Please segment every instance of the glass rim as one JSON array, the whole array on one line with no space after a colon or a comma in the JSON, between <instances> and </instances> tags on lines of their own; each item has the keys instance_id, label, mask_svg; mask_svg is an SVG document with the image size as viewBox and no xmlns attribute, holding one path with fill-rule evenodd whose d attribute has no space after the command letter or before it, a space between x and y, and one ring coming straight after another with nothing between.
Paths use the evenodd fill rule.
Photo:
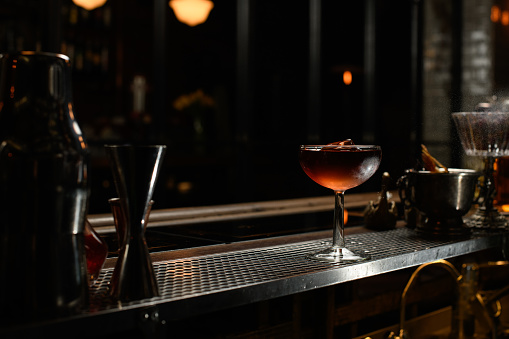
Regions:
<instances>
[{"instance_id":1,"label":"glass rim","mask_svg":"<svg viewBox=\"0 0 509 339\"><path fill-rule=\"evenodd\" d=\"M47 52L43 51L21 50L23 51L0 53L0 57L2 58L6 58L13 57L11 58L22 57L53 57L62 59L66 61L70 61L70 57L62 53Z\"/></svg>"},{"instance_id":2,"label":"glass rim","mask_svg":"<svg viewBox=\"0 0 509 339\"><path fill-rule=\"evenodd\" d=\"M122 148L126 149L130 148L134 149L135 148L164 148L168 147L166 145L158 144L111 144L105 144L104 147L107 148Z\"/></svg>"},{"instance_id":3,"label":"glass rim","mask_svg":"<svg viewBox=\"0 0 509 339\"><path fill-rule=\"evenodd\" d=\"M414 175L426 175L424 176L433 175L441 176L464 175L478 175L476 176L482 175L482 171L474 170L475 169L461 168L448 168L448 172L434 172L427 170L423 170L409 169L405 170L406 175L407 174Z\"/></svg>"},{"instance_id":4,"label":"glass rim","mask_svg":"<svg viewBox=\"0 0 509 339\"><path fill-rule=\"evenodd\" d=\"M469 115L488 115L492 114L505 115L509 115L509 112L501 111L488 111L478 112L474 111L472 112L455 112L451 113L452 116Z\"/></svg>"},{"instance_id":5,"label":"glass rim","mask_svg":"<svg viewBox=\"0 0 509 339\"><path fill-rule=\"evenodd\" d=\"M348 149L352 148L361 149L372 149L374 150L381 149L381 145L338 145L322 144L324 145L318 144L310 144L308 145L300 145L299 148L302 149L314 148L315 149Z\"/></svg>"}]
</instances>

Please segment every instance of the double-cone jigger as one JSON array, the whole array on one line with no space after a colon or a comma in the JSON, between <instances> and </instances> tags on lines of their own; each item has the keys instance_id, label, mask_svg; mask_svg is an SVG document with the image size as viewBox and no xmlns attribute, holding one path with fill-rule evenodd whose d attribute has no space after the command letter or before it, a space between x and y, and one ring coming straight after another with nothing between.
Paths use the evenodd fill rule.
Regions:
<instances>
[{"instance_id":1,"label":"double-cone jigger","mask_svg":"<svg viewBox=\"0 0 509 339\"><path fill-rule=\"evenodd\" d=\"M110 294L116 300L126 302L159 296L159 291L145 237L145 233L148 211L166 147L161 145L145 146L117 145L105 145L107 154L110 160L116 189L120 203L124 222L120 226L123 230L120 246L118 259L110 283Z\"/></svg>"}]
</instances>

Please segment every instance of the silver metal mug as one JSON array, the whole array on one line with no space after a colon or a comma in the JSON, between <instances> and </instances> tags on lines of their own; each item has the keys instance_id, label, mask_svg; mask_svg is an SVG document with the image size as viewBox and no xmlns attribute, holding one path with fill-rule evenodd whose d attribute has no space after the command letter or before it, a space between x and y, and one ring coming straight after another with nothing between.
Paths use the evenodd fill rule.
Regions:
<instances>
[{"instance_id":1,"label":"silver metal mug","mask_svg":"<svg viewBox=\"0 0 509 339\"><path fill-rule=\"evenodd\" d=\"M474 201L475 193L481 173L468 169L449 169L449 173L433 173L426 171L407 170L405 175L398 180L399 194L402 202L408 207L415 207L420 213L422 217L421 222L416 224L416 230L429 235L438 235L455 236L468 234L469 230L464 226L463 217L470 209Z\"/></svg>"}]
</instances>

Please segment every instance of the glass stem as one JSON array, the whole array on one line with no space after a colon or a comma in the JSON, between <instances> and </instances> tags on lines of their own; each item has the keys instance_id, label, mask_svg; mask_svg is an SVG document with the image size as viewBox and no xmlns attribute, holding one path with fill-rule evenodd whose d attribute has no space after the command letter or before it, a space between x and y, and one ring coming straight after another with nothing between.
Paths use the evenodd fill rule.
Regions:
<instances>
[{"instance_id":1,"label":"glass stem","mask_svg":"<svg viewBox=\"0 0 509 339\"><path fill-rule=\"evenodd\" d=\"M333 240L332 247L339 248L345 248L344 225L344 191L335 191L335 202L334 215L333 236Z\"/></svg>"},{"instance_id":2,"label":"glass stem","mask_svg":"<svg viewBox=\"0 0 509 339\"><path fill-rule=\"evenodd\" d=\"M493 208L493 202L495 190L494 171L494 167L495 157L486 157L484 160L484 181L483 190L484 188L483 196L484 194L483 200L481 203L481 207L485 208L487 211L491 211Z\"/></svg>"}]
</instances>

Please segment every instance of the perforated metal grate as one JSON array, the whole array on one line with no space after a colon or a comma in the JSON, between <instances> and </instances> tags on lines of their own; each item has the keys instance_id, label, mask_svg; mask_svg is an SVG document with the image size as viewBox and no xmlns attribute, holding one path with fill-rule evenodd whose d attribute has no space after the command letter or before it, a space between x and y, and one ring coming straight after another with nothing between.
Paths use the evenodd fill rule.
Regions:
<instances>
[{"instance_id":1,"label":"perforated metal grate","mask_svg":"<svg viewBox=\"0 0 509 339\"><path fill-rule=\"evenodd\" d=\"M155 262L154 266L161 295L157 300L170 301L238 288L261 283L329 270L357 264L342 264L322 262L308 259L305 255L321 249L327 245L325 241L308 241L298 243L244 250L179 259ZM358 252L364 251L371 255L369 262L374 263L383 259L421 251L458 242L453 240L427 240L417 235L411 230L405 228L388 231L350 235L346 237L347 247ZM108 284L114 269L105 269L91 289L92 301L95 310L107 309L118 306L107 298Z\"/></svg>"}]
</instances>

